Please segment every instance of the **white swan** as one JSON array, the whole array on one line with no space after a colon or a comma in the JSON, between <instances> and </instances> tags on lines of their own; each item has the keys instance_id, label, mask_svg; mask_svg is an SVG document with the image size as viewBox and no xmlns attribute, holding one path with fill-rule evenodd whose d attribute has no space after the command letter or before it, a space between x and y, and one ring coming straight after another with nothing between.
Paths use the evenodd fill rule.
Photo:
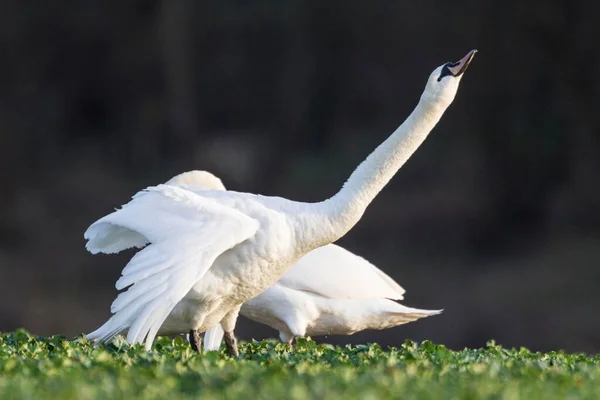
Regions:
<instances>
[{"instance_id":1,"label":"white swan","mask_svg":"<svg viewBox=\"0 0 600 400\"><path fill-rule=\"evenodd\" d=\"M312 250L338 240L358 222L368 205L425 139L454 99L463 73L476 53L472 51L458 62L445 64L432 71L418 105L405 122L356 169L339 192L327 200L316 203L303 203L281 198L229 191L214 191L191 187L184 188L166 184L150 187L138 193L123 207L93 223L83 235L88 241L85 247L92 253L115 253L131 247L145 247L136 253L124 269L116 285L117 290L129 288L117 296L111 307L112 318L87 337L99 344L126 330L128 343L145 342L145 348L149 350L157 334L174 334L191 330L203 332L220 323L225 332L225 342L231 355L239 354L233 332L241 305L273 285L291 265Z\"/></svg>"},{"instance_id":2,"label":"white swan","mask_svg":"<svg viewBox=\"0 0 600 400\"><path fill-rule=\"evenodd\" d=\"M309 252L290 268L275 284L259 295L243 304L240 311L241 315L279 330L281 341L291 343L295 337L327 335L347 335L368 329L384 329L389 328L441 313L443 310L424 310L406 307L393 300L403 300L404 289L385 273L366 260L335 244L329 244ZM176 185L195 185L212 190L225 190L223 183L214 175L206 171L189 171L173 178L166 183ZM219 350L224 332L219 324L205 332L204 345L206 350ZM193 349L200 350L200 334L192 331L188 336Z\"/></svg>"}]
</instances>

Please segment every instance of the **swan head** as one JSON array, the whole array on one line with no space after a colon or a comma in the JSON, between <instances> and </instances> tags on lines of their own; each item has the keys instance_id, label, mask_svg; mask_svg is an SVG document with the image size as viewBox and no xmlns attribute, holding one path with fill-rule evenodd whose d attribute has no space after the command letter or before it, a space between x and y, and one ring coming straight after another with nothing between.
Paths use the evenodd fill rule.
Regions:
<instances>
[{"instance_id":1,"label":"swan head","mask_svg":"<svg viewBox=\"0 0 600 400\"><path fill-rule=\"evenodd\" d=\"M166 182L166 184L171 184L175 185L179 184L200 186L206 189L211 190L226 190L221 180L211 173L207 171L197 170L193 170L177 175Z\"/></svg>"},{"instance_id":2,"label":"swan head","mask_svg":"<svg viewBox=\"0 0 600 400\"><path fill-rule=\"evenodd\" d=\"M468 54L458 61L445 63L434 70L429 77L426 87L421 98L425 100L431 101L443 104L447 106L453 101L458 89L459 84L463 74L466 70L474 57L477 50L471 50Z\"/></svg>"}]
</instances>

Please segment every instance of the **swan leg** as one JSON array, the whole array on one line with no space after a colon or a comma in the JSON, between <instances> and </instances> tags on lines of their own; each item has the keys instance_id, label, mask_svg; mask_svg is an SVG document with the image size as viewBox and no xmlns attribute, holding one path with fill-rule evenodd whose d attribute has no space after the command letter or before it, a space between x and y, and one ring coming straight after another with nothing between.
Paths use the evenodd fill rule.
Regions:
<instances>
[{"instance_id":1,"label":"swan leg","mask_svg":"<svg viewBox=\"0 0 600 400\"><path fill-rule=\"evenodd\" d=\"M281 341L292 345L295 338L302 337L306 337L306 332L307 324L304 319L303 319L296 316L292 318L288 318L285 322L287 326L288 330L287 332L283 331L280 332L280 337Z\"/></svg>"},{"instance_id":2,"label":"swan leg","mask_svg":"<svg viewBox=\"0 0 600 400\"><path fill-rule=\"evenodd\" d=\"M199 353L203 352L202 351L202 339L199 331L197 330L190 330L189 335L189 342L192 349L193 350Z\"/></svg>"},{"instance_id":3,"label":"swan leg","mask_svg":"<svg viewBox=\"0 0 600 400\"><path fill-rule=\"evenodd\" d=\"M288 332L280 331L279 335L281 342L285 343L289 345L293 345L294 337L294 336L292 333Z\"/></svg>"},{"instance_id":4,"label":"swan leg","mask_svg":"<svg viewBox=\"0 0 600 400\"><path fill-rule=\"evenodd\" d=\"M234 357L238 357L239 353L236 339L234 334L234 330L237 320L241 306L240 305L228 313L221 321L221 326L224 331L224 339L228 353Z\"/></svg>"},{"instance_id":5,"label":"swan leg","mask_svg":"<svg viewBox=\"0 0 600 400\"><path fill-rule=\"evenodd\" d=\"M230 355L234 357L238 357L239 353L236 339L233 332L225 332L224 334L224 338L227 350Z\"/></svg>"}]
</instances>

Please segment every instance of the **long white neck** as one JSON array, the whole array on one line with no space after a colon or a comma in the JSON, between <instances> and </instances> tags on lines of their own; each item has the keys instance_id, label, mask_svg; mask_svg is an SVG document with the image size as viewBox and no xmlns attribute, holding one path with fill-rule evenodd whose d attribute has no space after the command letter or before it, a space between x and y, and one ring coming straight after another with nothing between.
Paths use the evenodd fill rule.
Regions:
<instances>
[{"instance_id":1,"label":"long white neck","mask_svg":"<svg viewBox=\"0 0 600 400\"><path fill-rule=\"evenodd\" d=\"M404 123L366 158L351 175L340 191L331 198L323 202L314 204L316 213L322 216L323 223L318 229L311 232L316 244L321 245L333 242L345 235L359 220L370 203L423 142L442 116L448 104L438 103L430 99L423 97L419 103Z\"/></svg>"}]
</instances>

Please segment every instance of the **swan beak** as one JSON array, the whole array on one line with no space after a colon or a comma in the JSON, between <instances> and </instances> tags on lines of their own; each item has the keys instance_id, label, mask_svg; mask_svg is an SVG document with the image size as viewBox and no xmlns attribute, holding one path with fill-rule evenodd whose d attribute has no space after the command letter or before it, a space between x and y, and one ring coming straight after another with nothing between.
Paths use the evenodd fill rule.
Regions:
<instances>
[{"instance_id":1,"label":"swan beak","mask_svg":"<svg viewBox=\"0 0 600 400\"><path fill-rule=\"evenodd\" d=\"M470 51L467 55L457 62L456 62L454 66L448 68L452 74L453 76L457 77L464 73L474 57L477 52L475 49Z\"/></svg>"}]
</instances>

